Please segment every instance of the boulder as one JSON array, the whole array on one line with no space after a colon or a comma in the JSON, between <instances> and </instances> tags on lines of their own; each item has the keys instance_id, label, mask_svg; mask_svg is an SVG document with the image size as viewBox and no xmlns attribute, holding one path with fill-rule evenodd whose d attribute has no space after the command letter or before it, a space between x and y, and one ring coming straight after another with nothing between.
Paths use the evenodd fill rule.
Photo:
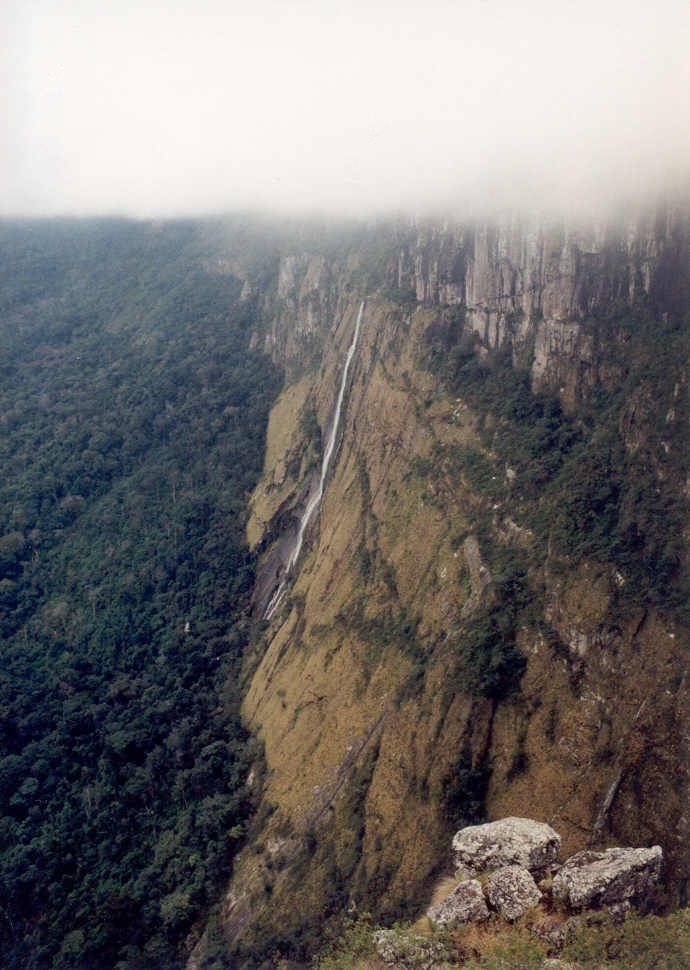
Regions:
<instances>
[{"instance_id":1,"label":"boulder","mask_svg":"<svg viewBox=\"0 0 690 970\"><path fill-rule=\"evenodd\" d=\"M506 919L512 921L518 919L541 901L542 895L529 871L521 866L517 865L508 865L493 871L487 879L487 893L490 904Z\"/></svg>"},{"instance_id":2,"label":"boulder","mask_svg":"<svg viewBox=\"0 0 690 970\"><path fill-rule=\"evenodd\" d=\"M396 970L437 970L443 963L447 961L448 955L445 949L438 941L429 939L410 932L395 930L379 930L374 935L374 940L379 956L385 965Z\"/></svg>"},{"instance_id":3,"label":"boulder","mask_svg":"<svg viewBox=\"0 0 690 970\"><path fill-rule=\"evenodd\" d=\"M585 925L583 916L579 915L566 918L553 914L547 914L535 922L531 929L532 933L548 945L549 949L553 951L560 951L565 946L573 942L582 931Z\"/></svg>"},{"instance_id":4,"label":"boulder","mask_svg":"<svg viewBox=\"0 0 690 970\"><path fill-rule=\"evenodd\" d=\"M649 848L612 848L602 852L584 851L578 853L566 861L553 880L553 895L577 909L597 906L618 904L649 891L659 879L663 854L660 845Z\"/></svg>"},{"instance_id":5,"label":"boulder","mask_svg":"<svg viewBox=\"0 0 690 970\"><path fill-rule=\"evenodd\" d=\"M560 836L548 825L525 818L509 817L493 822L464 828L456 833L452 843L457 866L466 866L477 872L512 865L518 865L531 871L547 867L556 863L559 855L561 842Z\"/></svg>"},{"instance_id":6,"label":"boulder","mask_svg":"<svg viewBox=\"0 0 690 970\"><path fill-rule=\"evenodd\" d=\"M614 925L620 925L626 920L632 905L629 899L624 900L624 901L612 904L608 906L608 911Z\"/></svg>"},{"instance_id":7,"label":"boulder","mask_svg":"<svg viewBox=\"0 0 690 970\"><path fill-rule=\"evenodd\" d=\"M488 919L489 913L484 897L481 885L478 880L472 879L460 883L442 902L428 909L427 916L438 925L444 927L479 921Z\"/></svg>"}]
</instances>

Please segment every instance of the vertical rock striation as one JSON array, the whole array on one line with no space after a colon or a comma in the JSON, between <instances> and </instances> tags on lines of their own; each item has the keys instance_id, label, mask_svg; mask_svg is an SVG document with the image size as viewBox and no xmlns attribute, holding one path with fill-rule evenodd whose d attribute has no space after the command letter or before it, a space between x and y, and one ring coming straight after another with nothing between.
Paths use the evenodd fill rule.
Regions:
<instances>
[{"instance_id":1,"label":"vertical rock striation","mask_svg":"<svg viewBox=\"0 0 690 970\"><path fill-rule=\"evenodd\" d=\"M659 315L681 317L690 305L690 287L687 270L690 260L690 239L687 214L680 207L662 206L655 210L595 225L577 226L539 216L524 218L513 214L485 224L439 228L434 225L420 227L415 238L401 247L395 269L395 286L401 290L413 289L419 302L461 307L466 327L492 348L510 347L516 360L531 363L533 385L538 388L564 389L566 403L572 403L575 387L568 385L567 375L577 371L579 380L585 381L594 361L594 346L586 324L595 317L608 318L645 302Z\"/></svg>"}]
</instances>

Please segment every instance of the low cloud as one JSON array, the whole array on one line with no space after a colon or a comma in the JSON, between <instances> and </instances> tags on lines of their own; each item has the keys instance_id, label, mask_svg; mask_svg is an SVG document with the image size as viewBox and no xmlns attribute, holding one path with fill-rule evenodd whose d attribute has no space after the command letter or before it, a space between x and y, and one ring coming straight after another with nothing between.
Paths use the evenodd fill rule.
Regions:
<instances>
[{"instance_id":1,"label":"low cloud","mask_svg":"<svg viewBox=\"0 0 690 970\"><path fill-rule=\"evenodd\" d=\"M651 9L622 2L483 2L355 0L346 5L314 0L292 3L258 0L251 4L210 0L99 5L83 0L9 0L2 72L6 150L1 157L0 212L4 214L126 214L146 216L215 213L237 208L361 215L389 211L519 205L590 207L627 196L686 186L690 153L690 11L686 3L662 0Z\"/></svg>"}]
</instances>

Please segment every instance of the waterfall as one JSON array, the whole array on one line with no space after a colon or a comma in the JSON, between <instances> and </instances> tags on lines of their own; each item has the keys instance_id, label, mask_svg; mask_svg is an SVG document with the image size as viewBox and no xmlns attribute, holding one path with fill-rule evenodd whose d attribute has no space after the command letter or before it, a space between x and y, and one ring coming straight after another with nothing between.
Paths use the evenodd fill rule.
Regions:
<instances>
[{"instance_id":1,"label":"waterfall","mask_svg":"<svg viewBox=\"0 0 690 970\"><path fill-rule=\"evenodd\" d=\"M310 498L302 514L294 547L289 557L284 575L265 612L265 618L270 619L281 601L285 591L286 584L300 555L306 531L321 502L331 459L335 449L350 366L356 350L366 301L361 302L352 340L348 349L336 403L333 422L323 455L317 490Z\"/></svg>"}]
</instances>

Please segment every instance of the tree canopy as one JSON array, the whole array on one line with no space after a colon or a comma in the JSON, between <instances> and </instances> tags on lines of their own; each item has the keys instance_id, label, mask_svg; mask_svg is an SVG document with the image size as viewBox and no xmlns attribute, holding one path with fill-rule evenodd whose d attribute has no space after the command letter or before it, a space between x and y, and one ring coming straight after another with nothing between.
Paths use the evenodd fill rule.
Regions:
<instances>
[{"instance_id":1,"label":"tree canopy","mask_svg":"<svg viewBox=\"0 0 690 970\"><path fill-rule=\"evenodd\" d=\"M244 832L251 801L246 779L257 752L240 725L238 674L248 630L247 601L254 571L244 534L247 500L261 468L268 412L281 380L267 356L251 348L261 323L254 303L241 299L242 282L221 261L220 236L202 225L181 222L155 225L114 221L0 223L0 645L0 964L30 968L178 967L181 943L218 894ZM254 260L262 258L261 242L255 242Z\"/></svg>"}]
</instances>

